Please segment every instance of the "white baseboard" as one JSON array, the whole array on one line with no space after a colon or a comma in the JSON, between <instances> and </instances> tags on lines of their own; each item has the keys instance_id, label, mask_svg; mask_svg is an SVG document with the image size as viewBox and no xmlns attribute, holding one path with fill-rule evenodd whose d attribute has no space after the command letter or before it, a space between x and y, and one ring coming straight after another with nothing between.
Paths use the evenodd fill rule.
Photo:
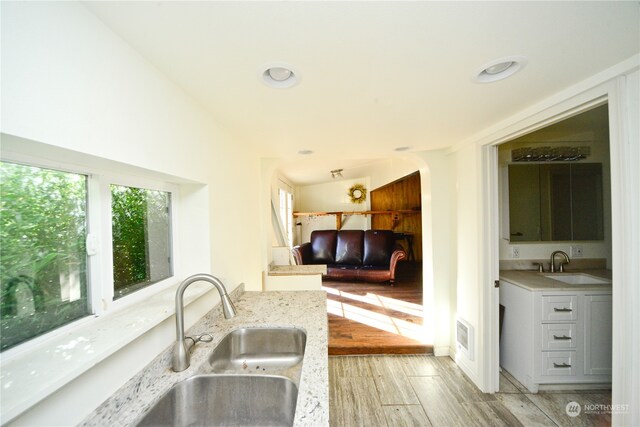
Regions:
<instances>
[{"instance_id":1,"label":"white baseboard","mask_svg":"<svg viewBox=\"0 0 640 427\"><path fill-rule=\"evenodd\" d=\"M434 356L438 357L443 356L450 356L450 350L451 350L449 346L442 346L438 347L434 347L433 353L434 351Z\"/></svg>"},{"instance_id":2,"label":"white baseboard","mask_svg":"<svg viewBox=\"0 0 640 427\"><path fill-rule=\"evenodd\" d=\"M461 370L467 375L472 382L477 386L480 384L479 380L477 376L467 364L468 359L462 355L458 355L458 356L453 358L456 363Z\"/></svg>"}]
</instances>

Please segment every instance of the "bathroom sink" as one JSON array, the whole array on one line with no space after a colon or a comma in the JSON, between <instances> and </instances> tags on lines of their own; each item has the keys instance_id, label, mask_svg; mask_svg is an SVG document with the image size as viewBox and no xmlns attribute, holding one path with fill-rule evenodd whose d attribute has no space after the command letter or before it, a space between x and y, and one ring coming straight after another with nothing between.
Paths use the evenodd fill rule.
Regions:
<instances>
[{"instance_id":1,"label":"bathroom sink","mask_svg":"<svg viewBox=\"0 0 640 427\"><path fill-rule=\"evenodd\" d=\"M285 375L297 381L306 346L306 334L303 330L296 328L242 328L231 332L225 336L215 349L209 359L211 369L213 373L256 374L272 374Z\"/></svg>"},{"instance_id":2,"label":"bathroom sink","mask_svg":"<svg viewBox=\"0 0 640 427\"><path fill-rule=\"evenodd\" d=\"M177 384L166 393L149 411L138 424L139 426L293 426L298 391L297 386L288 378L273 376L239 375L200 375L192 377Z\"/></svg>"},{"instance_id":3,"label":"bathroom sink","mask_svg":"<svg viewBox=\"0 0 640 427\"><path fill-rule=\"evenodd\" d=\"M602 284L611 284L611 280L597 277L582 273L569 274L565 273L561 273L556 275L545 275L545 277L568 284L579 285Z\"/></svg>"}]
</instances>

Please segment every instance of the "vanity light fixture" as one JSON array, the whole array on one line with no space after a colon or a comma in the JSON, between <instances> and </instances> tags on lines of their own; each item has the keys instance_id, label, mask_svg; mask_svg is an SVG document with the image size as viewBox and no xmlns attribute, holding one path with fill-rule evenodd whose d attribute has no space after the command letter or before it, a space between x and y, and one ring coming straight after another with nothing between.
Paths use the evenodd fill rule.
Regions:
<instances>
[{"instance_id":1,"label":"vanity light fixture","mask_svg":"<svg viewBox=\"0 0 640 427\"><path fill-rule=\"evenodd\" d=\"M339 178L343 178L343 176L341 172L344 170L342 169L336 169L331 171L330 171L332 179Z\"/></svg>"},{"instance_id":2,"label":"vanity light fixture","mask_svg":"<svg viewBox=\"0 0 640 427\"><path fill-rule=\"evenodd\" d=\"M268 86L281 89L293 87L300 82L300 74L291 65L284 63L275 63L266 64L259 68L259 79Z\"/></svg>"},{"instance_id":3,"label":"vanity light fixture","mask_svg":"<svg viewBox=\"0 0 640 427\"><path fill-rule=\"evenodd\" d=\"M313 151L308 149L302 149L298 151L298 154L303 155L309 155L313 154Z\"/></svg>"},{"instance_id":4,"label":"vanity light fixture","mask_svg":"<svg viewBox=\"0 0 640 427\"><path fill-rule=\"evenodd\" d=\"M500 58L487 63L478 70L474 75L472 79L477 82L482 83L489 83L504 79L511 76L526 66L528 62L527 58L523 56L511 56L509 57Z\"/></svg>"},{"instance_id":5,"label":"vanity light fixture","mask_svg":"<svg viewBox=\"0 0 640 427\"><path fill-rule=\"evenodd\" d=\"M562 146L558 147L546 146L540 147L525 147L514 149L511 153L513 162L538 162L561 161L567 162L570 161L579 161L585 159L590 156L591 152L590 146Z\"/></svg>"}]
</instances>

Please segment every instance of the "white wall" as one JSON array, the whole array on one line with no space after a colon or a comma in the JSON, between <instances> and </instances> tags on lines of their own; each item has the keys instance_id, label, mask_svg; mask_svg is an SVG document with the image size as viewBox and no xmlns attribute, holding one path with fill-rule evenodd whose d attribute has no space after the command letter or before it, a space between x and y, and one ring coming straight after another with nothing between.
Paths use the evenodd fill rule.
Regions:
<instances>
[{"instance_id":1,"label":"white wall","mask_svg":"<svg viewBox=\"0 0 640 427\"><path fill-rule=\"evenodd\" d=\"M413 173L418 169L415 158L421 156L419 152L414 154L408 154L402 157L393 157L381 162L355 169L350 173L359 173L360 176L370 176L370 191L375 190L387 184Z\"/></svg>"},{"instance_id":2,"label":"white wall","mask_svg":"<svg viewBox=\"0 0 640 427\"><path fill-rule=\"evenodd\" d=\"M246 247L242 261L227 249L230 242L252 242L258 234L255 212L245 209L247 203L258 203L259 159L231 141L227 135L214 124L210 116L78 3L7 3L2 5L2 132L204 183L209 186L211 209L211 260L213 270L234 286L243 280L249 287L260 282L260 273L245 266L259 261L259 251Z\"/></svg>"},{"instance_id":3,"label":"white wall","mask_svg":"<svg viewBox=\"0 0 640 427\"><path fill-rule=\"evenodd\" d=\"M260 163L257 157L232 141L225 132L217 127L206 112L78 3L62 2L40 3L22 2L2 3L2 132L43 143L142 168L162 176L167 174L203 184L199 186L182 186L184 211L194 213L179 225L184 235L177 248L184 263L175 270L183 273L175 278L176 282L192 272L209 271L221 278L231 291L243 281L248 289L261 290L260 218L258 210L245 208L259 203ZM174 325L169 321L163 323L137 343L132 344L64 388L16 421L16 424L74 425L174 340ZM187 326L211 308L218 298L209 294L187 311Z\"/></svg>"},{"instance_id":4,"label":"white wall","mask_svg":"<svg viewBox=\"0 0 640 427\"><path fill-rule=\"evenodd\" d=\"M613 118L620 120L615 123L615 138L620 141L612 147L612 168L616 173L611 173L614 191L612 195L613 237L613 339L612 404L630 405L628 410L614 414L612 418L613 425L640 425L640 344L640 287L637 282L640 275L640 193L640 170L637 166L640 162L640 73L639 69L640 57L636 56L635 69L617 79L615 97L612 101L614 112Z\"/></svg>"},{"instance_id":5,"label":"white wall","mask_svg":"<svg viewBox=\"0 0 640 427\"><path fill-rule=\"evenodd\" d=\"M295 190L295 203L294 211L301 212L324 212L347 211L365 211L370 209L370 178L368 176L354 179L341 179L325 183L305 186L297 186ZM296 222L300 222L301 242L309 242L311 232L315 230L336 229L336 216L330 215L328 216L309 216L297 217ZM370 216L359 215L343 216L342 229L349 230L363 230L370 229L371 221ZM351 202L348 193L349 188L356 184L363 184L367 190L367 200L363 203L357 204Z\"/></svg>"},{"instance_id":6,"label":"white wall","mask_svg":"<svg viewBox=\"0 0 640 427\"><path fill-rule=\"evenodd\" d=\"M456 253L455 205L456 201L455 180L455 157L444 150L414 153L412 157L420 169L422 198L423 262L423 303L425 315L425 333L434 346L434 352L436 356L454 355L452 327L456 312L456 302L455 298L456 284L455 279Z\"/></svg>"},{"instance_id":7,"label":"white wall","mask_svg":"<svg viewBox=\"0 0 640 427\"><path fill-rule=\"evenodd\" d=\"M468 322L475 330L476 338L480 333L480 311L482 299L482 258L479 250L482 236L481 209L482 181L480 165L480 150L477 146L473 145L462 148L455 153L456 175L456 227L457 291L456 308L457 316ZM474 352L475 356L474 360L463 358L457 355L456 361L462 366L474 382L479 383L480 363L484 349L482 340L476 339Z\"/></svg>"}]
</instances>

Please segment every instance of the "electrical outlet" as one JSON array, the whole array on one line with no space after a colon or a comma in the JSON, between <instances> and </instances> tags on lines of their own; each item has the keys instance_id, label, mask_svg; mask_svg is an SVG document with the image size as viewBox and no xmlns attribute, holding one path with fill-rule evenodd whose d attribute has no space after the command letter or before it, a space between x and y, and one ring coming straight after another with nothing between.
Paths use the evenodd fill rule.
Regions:
<instances>
[{"instance_id":1,"label":"electrical outlet","mask_svg":"<svg viewBox=\"0 0 640 427\"><path fill-rule=\"evenodd\" d=\"M517 246L511 246L511 258L520 258L520 248Z\"/></svg>"},{"instance_id":2,"label":"electrical outlet","mask_svg":"<svg viewBox=\"0 0 640 427\"><path fill-rule=\"evenodd\" d=\"M570 248L570 254L572 258L576 258L583 257L583 247L580 245L571 245Z\"/></svg>"}]
</instances>

